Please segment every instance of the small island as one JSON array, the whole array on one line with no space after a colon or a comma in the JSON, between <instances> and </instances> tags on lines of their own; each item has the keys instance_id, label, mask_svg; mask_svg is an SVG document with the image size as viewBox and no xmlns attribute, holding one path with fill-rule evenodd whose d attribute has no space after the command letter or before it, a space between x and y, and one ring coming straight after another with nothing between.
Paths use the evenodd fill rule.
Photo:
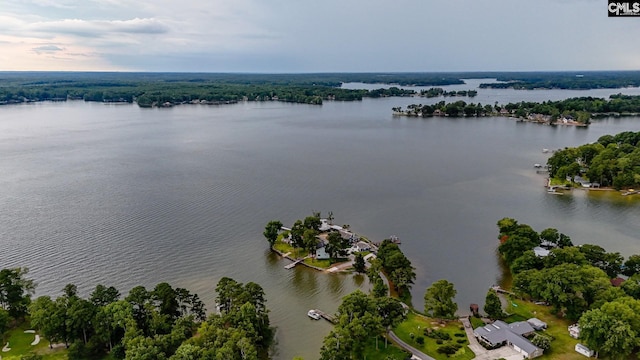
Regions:
<instances>
[{"instance_id":1,"label":"small island","mask_svg":"<svg viewBox=\"0 0 640 360\"><path fill-rule=\"evenodd\" d=\"M271 246L271 250L292 261L285 268L290 269L299 264L321 271L332 272L364 272L366 262L376 258L380 243L374 243L367 238L351 231L349 224L337 225L333 223L334 218L333 213L329 212L327 218L322 218L320 213L316 212L311 216L306 217L302 220L298 220L290 227L286 227L279 221L270 221L266 226L263 234ZM391 236L390 241L395 244L401 243L397 236Z\"/></svg>"}]
</instances>

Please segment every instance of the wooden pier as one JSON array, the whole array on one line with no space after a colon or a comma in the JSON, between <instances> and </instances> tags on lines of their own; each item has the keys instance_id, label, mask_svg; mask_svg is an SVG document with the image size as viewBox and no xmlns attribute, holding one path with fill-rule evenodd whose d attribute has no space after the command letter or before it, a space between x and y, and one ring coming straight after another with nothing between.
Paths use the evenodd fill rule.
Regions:
<instances>
[{"instance_id":1,"label":"wooden pier","mask_svg":"<svg viewBox=\"0 0 640 360\"><path fill-rule=\"evenodd\" d=\"M318 314L324 319L334 324L337 322L337 319L333 316L320 310L316 309L312 310L314 311Z\"/></svg>"},{"instance_id":2,"label":"wooden pier","mask_svg":"<svg viewBox=\"0 0 640 360\"><path fill-rule=\"evenodd\" d=\"M291 269L292 269L298 264L303 261L304 261L305 258L301 258L303 259L299 259L290 264L286 265L284 268L288 270Z\"/></svg>"},{"instance_id":3,"label":"wooden pier","mask_svg":"<svg viewBox=\"0 0 640 360\"><path fill-rule=\"evenodd\" d=\"M507 294L512 295L517 295L514 293L501 288L500 286L496 285L495 285L491 287L491 289L499 293Z\"/></svg>"}]
</instances>

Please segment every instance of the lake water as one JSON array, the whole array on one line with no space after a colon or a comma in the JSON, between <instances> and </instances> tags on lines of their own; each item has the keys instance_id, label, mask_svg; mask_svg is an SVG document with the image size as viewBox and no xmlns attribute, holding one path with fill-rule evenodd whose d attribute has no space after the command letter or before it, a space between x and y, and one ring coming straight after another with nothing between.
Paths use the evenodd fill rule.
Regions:
<instances>
[{"instance_id":1,"label":"lake water","mask_svg":"<svg viewBox=\"0 0 640 360\"><path fill-rule=\"evenodd\" d=\"M534 172L533 163L545 163L547 156L540 151L592 142L602 135L629 130L640 131L640 118L596 120L589 128L552 127L499 118L393 118L391 108L417 102L428 103L426 98L386 98L349 102L326 102L321 106L269 102L216 106L187 105L166 109L141 109L134 105L108 105L79 102L45 103L0 107L0 267L27 266L38 283L37 294L59 295L65 283L75 283L85 295L97 284L113 285L125 292L138 284L151 288L162 280L198 293L212 310L215 285L222 276L260 283L266 291L273 324L278 327L279 360L299 355L308 360L317 359L323 337L330 331L329 323L309 320L305 312L314 307L333 313L342 297L358 287L368 288L364 279L348 275L328 275L301 268L284 270L286 263L269 252L261 231L269 220L279 219L287 225L316 211L333 211L337 224L349 223L354 231L378 241L395 233L403 242L401 247L416 267L417 278L413 293L414 306L421 308L424 291L432 282L445 277L456 285L460 310L466 310L471 302L482 303L488 288L502 277L497 258L497 220L508 215L539 230L552 226L571 236L575 243L594 243L625 254L640 253L640 201L636 198L575 191L573 195L550 196L543 189L544 178ZM481 90L473 102L487 103L575 96L573 92L500 90L500 99L493 90ZM599 91L578 92L586 95Z\"/></svg>"}]
</instances>

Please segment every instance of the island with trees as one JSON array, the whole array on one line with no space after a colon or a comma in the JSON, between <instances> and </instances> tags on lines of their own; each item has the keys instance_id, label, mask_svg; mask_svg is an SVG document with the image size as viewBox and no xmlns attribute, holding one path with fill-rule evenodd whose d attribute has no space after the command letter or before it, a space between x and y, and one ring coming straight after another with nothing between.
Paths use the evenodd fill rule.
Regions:
<instances>
[{"instance_id":1,"label":"island with trees","mask_svg":"<svg viewBox=\"0 0 640 360\"><path fill-rule=\"evenodd\" d=\"M617 190L635 188L640 187L640 132L627 131L614 135L603 135L594 143L558 150L554 152L547 161L551 185L566 184L570 186L578 186L586 188L594 188L609 187ZM626 190L621 194L626 195L634 194L635 190Z\"/></svg>"},{"instance_id":2,"label":"island with trees","mask_svg":"<svg viewBox=\"0 0 640 360\"><path fill-rule=\"evenodd\" d=\"M473 97L477 96L477 90L469 90L447 91L442 88L436 87L438 88L430 88L426 90L421 90L418 95L422 97L432 98L441 96L446 97L457 97L455 96L464 97Z\"/></svg>"},{"instance_id":3,"label":"island with trees","mask_svg":"<svg viewBox=\"0 0 640 360\"><path fill-rule=\"evenodd\" d=\"M555 101L509 103L505 105L495 104L475 104L462 101L448 102L442 101L432 105L412 104L405 109L398 107L392 108L393 114L400 116L425 117L439 116L462 117L505 116L516 118L525 121L554 125L572 125L585 126L589 124L592 118L607 116L634 116L640 113L640 96L616 94L610 96L608 100L591 97L581 97Z\"/></svg>"}]
</instances>

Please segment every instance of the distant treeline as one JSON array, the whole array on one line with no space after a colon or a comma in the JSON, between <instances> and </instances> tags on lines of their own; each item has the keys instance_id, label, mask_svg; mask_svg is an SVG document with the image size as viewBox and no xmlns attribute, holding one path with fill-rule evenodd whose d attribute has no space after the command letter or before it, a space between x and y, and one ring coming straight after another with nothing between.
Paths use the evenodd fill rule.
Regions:
<instances>
[{"instance_id":1,"label":"distant treeline","mask_svg":"<svg viewBox=\"0 0 640 360\"><path fill-rule=\"evenodd\" d=\"M229 73L93 73L71 72L0 72L0 105L36 101L64 101L68 99L105 102L136 102L142 107L165 106L187 103L221 104L242 101L261 101L272 100L311 104L321 104L323 100L353 101L365 97L402 96L415 95L415 90L405 90L394 87L387 89L368 90L339 88L342 83L355 82L374 84L394 84L400 86L437 86L463 84L465 78L497 78L508 83L482 84L481 87L511 87L519 89L548 88L575 89L604 88L615 88L640 85L640 72L586 72L581 74L560 72L552 73L497 73L493 72L463 73L332 73L310 74L251 74ZM442 90L442 96L475 96L476 90L449 92ZM437 87L432 92L426 91L423 96L441 96Z\"/></svg>"},{"instance_id":2,"label":"distant treeline","mask_svg":"<svg viewBox=\"0 0 640 360\"><path fill-rule=\"evenodd\" d=\"M157 77L148 78L143 74L117 79L97 79L72 76L70 80L53 78L35 81L31 79L13 80L0 86L0 105L26 102L80 100L102 102L136 102L140 107L169 106L188 103L221 104L242 101L279 101L310 104L322 104L323 100L332 100L349 101L360 100L364 97L404 96L415 94L414 90L404 90L394 87L387 89L365 90L355 90L332 87L335 83L310 84L303 79L297 83L290 84L283 80L268 83L260 77L256 79L249 77L243 82L236 79L214 79L190 78L185 75L180 79Z\"/></svg>"},{"instance_id":3,"label":"distant treeline","mask_svg":"<svg viewBox=\"0 0 640 360\"><path fill-rule=\"evenodd\" d=\"M57 72L32 72L26 73L6 72L0 74L0 105L36 101L64 101L68 99L103 102L137 102L141 107L166 106L189 103L221 104L242 101L279 101L310 104L322 104L323 100L353 101L360 100L364 97L407 96L415 94L415 90L406 90L395 87L371 90L339 88L343 82L388 83L403 85L438 85L461 84L463 80L431 74L252 74L171 73L79 73Z\"/></svg>"},{"instance_id":4,"label":"distant treeline","mask_svg":"<svg viewBox=\"0 0 640 360\"><path fill-rule=\"evenodd\" d=\"M468 103L461 101L446 103L442 101L434 105L410 104L405 111L400 107L391 108L395 113L410 116L450 116L454 117L469 116L507 115L530 120L551 123L561 118L583 124L588 124L592 116L636 114L640 112L640 96L635 96L616 94L607 99L587 97L572 98L558 101L528 102L509 103L505 105L501 105L496 102L494 105L486 104L487 105Z\"/></svg>"},{"instance_id":5,"label":"distant treeline","mask_svg":"<svg viewBox=\"0 0 640 360\"><path fill-rule=\"evenodd\" d=\"M610 88L635 87L640 86L640 71L611 71L607 72L548 72L534 73L536 72L496 74L495 78L502 83L482 83L479 88L507 88L531 90L534 89L587 89Z\"/></svg>"}]
</instances>

